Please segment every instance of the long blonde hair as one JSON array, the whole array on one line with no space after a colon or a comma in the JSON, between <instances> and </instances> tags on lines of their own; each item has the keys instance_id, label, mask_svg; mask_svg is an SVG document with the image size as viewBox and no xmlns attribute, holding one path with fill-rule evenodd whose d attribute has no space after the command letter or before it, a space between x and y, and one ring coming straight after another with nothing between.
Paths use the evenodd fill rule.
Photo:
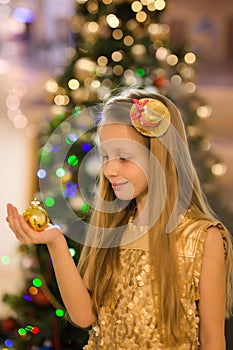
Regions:
<instances>
[{"instance_id":1,"label":"long blonde hair","mask_svg":"<svg viewBox=\"0 0 233 350\"><path fill-rule=\"evenodd\" d=\"M184 312L180 300L180 295L175 239L175 226L171 234L166 234L170 216L176 216L179 211L177 204L177 197L184 209L192 208L197 218L207 218L214 221L216 217L210 209L202 192L198 178L190 159L185 131L181 116L175 105L167 98L158 94L146 92L142 90L132 90L122 95L110 98L105 104L103 111L104 123L108 121L126 122L130 124L129 113L132 103L132 99L150 98L162 101L170 111L171 117L171 124L176 132L168 132L160 138L143 136L151 154L155 156L165 176L165 183L168 194L164 200L163 209L155 222L150 225L149 234L149 243L154 275L158 281L159 301L158 326L161 331L165 325L168 345L178 344L185 335L180 326L180 320ZM111 293L117 280L119 265L119 245L115 244L110 247L84 246L79 264L80 273L83 277L88 268L89 286L93 301L93 307L96 313L106 300L110 299ZM136 208L136 203L133 199L127 207L114 213L108 213L95 210L92 215L88 235L98 237L103 235L105 228L111 229L125 227ZM157 177L155 162L150 161L149 166L148 182L149 186L148 192L150 208L155 208L158 203L159 192L163 191L162 178ZM226 259L226 274L227 278L226 299L226 316L230 315L233 304L233 260L231 240L228 233L228 253ZM101 173L99 187L99 197L110 202L115 199L114 193L107 179ZM181 189L178 179L177 165L185 180ZM184 153L180 151L178 143L181 139L186 150ZM187 194L190 195L188 208L186 202ZM121 235L110 238L120 241ZM174 212L174 207L178 208L178 212ZM112 235L106 234L107 239ZM156 172L156 181L153 180Z\"/></svg>"}]
</instances>

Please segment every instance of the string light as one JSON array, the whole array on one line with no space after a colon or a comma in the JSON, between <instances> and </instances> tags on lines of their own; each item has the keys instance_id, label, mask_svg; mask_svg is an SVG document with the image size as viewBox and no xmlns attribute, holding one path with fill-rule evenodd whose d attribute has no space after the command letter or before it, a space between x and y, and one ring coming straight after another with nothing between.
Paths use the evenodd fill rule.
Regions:
<instances>
[{"instance_id":1,"label":"string light","mask_svg":"<svg viewBox=\"0 0 233 350\"><path fill-rule=\"evenodd\" d=\"M120 24L120 22L116 15L112 14L109 14L106 18L106 20L108 24L111 28L117 28Z\"/></svg>"},{"instance_id":2,"label":"string light","mask_svg":"<svg viewBox=\"0 0 233 350\"><path fill-rule=\"evenodd\" d=\"M132 36L128 35L126 36L125 36L123 41L125 46L132 46L134 42L134 38Z\"/></svg>"},{"instance_id":3,"label":"string light","mask_svg":"<svg viewBox=\"0 0 233 350\"><path fill-rule=\"evenodd\" d=\"M123 34L122 30L118 29L117 29L113 31L112 34L112 35L115 40L119 40L122 39L123 35Z\"/></svg>"},{"instance_id":4,"label":"string light","mask_svg":"<svg viewBox=\"0 0 233 350\"><path fill-rule=\"evenodd\" d=\"M206 105L204 106L199 106L197 109L197 114L199 117L204 119L209 117L211 115L212 111L211 107Z\"/></svg>"},{"instance_id":5,"label":"string light","mask_svg":"<svg viewBox=\"0 0 233 350\"><path fill-rule=\"evenodd\" d=\"M187 64L192 64L196 61L196 57L194 53L190 52L189 52L185 54L184 59Z\"/></svg>"},{"instance_id":6,"label":"string light","mask_svg":"<svg viewBox=\"0 0 233 350\"><path fill-rule=\"evenodd\" d=\"M69 79L68 85L71 90L75 90L79 88L80 84L78 80L76 79L71 79L70 81Z\"/></svg>"},{"instance_id":7,"label":"string light","mask_svg":"<svg viewBox=\"0 0 233 350\"><path fill-rule=\"evenodd\" d=\"M160 11L164 10L164 9L166 6L166 4L164 0L156 0L155 3L156 9Z\"/></svg>"},{"instance_id":8,"label":"string light","mask_svg":"<svg viewBox=\"0 0 233 350\"><path fill-rule=\"evenodd\" d=\"M64 311L61 309L57 309L55 312L56 316L60 318L64 316Z\"/></svg>"},{"instance_id":9,"label":"string light","mask_svg":"<svg viewBox=\"0 0 233 350\"><path fill-rule=\"evenodd\" d=\"M136 20L140 23L142 23L146 21L147 17L147 16L146 12L142 11L141 11L137 13L136 16Z\"/></svg>"},{"instance_id":10,"label":"string light","mask_svg":"<svg viewBox=\"0 0 233 350\"><path fill-rule=\"evenodd\" d=\"M192 94L190 93L194 93L196 89L196 85L192 82L187 82L186 84L185 82L185 86L184 84L186 92Z\"/></svg>"},{"instance_id":11,"label":"string light","mask_svg":"<svg viewBox=\"0 0 233 350\"><path fill-rule=\"evenodd\" d=\"M166 59L168 64L171 66L175 66L178 62L178 57L176 55L172 54L168 55Z\"/></svg>"},{"instance_id":12,"label":"string light","mask_svg":"<svg viewBox=\"0 0 233 350\"><path fill-rule=\"evenodd\" d=\"M219 177L223 176L226 172L227 168L225 164L223 163L217 163L213 165L211 169L212 173L216 176Z\"/></svg>"},{"instance_id":13,"label":"string light","mask_svg":"<svg viewBox=\"0 0 233 350\"><path fill-rule=\"evenodd\" d=\"M134 12L138 12L142 10L142 5L140 1L134 1L131 5L131 7Z\"/></svg>"},{"instance_id":14,"label":"string light","mask_svg":"<svg viewBox=\"0 0 233 350\"><path fill-rule=\"evenodd\" d=\"M47 197L46 199L45 197L44 204L48 207L53 207L55 204L55 199L52 197Z\"/></svg>"},{"instance_id":15,"label":"string light","mask_svg":"<svg viewBox=\"0 0 233 350\"><path fill-rule=\"evenodd\" d=\"M42 280L40 278L36 278L32 280L34 281L32 282L35 287L41 287L42 285Z\"/></svg>"}]
</instances>

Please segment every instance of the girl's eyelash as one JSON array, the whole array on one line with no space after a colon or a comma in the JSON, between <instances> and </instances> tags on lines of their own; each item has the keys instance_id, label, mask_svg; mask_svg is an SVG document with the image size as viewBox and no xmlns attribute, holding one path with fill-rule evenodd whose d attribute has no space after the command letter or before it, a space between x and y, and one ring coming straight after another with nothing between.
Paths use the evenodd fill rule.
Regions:
<instances>
[{"instance_id":1,"label":"girl's eyelash","mask_svg":"<svg viewBox=\"0 0 233 350\"><path fill-rule=\"evenodd\" d=\"M124 161L125 162L130 160L130 157L128 156L119 156L117 157L120 161ZM103 162L108 161L109 158L108 155L102 155L101 158Z\"/></svg>"}]
</instances>

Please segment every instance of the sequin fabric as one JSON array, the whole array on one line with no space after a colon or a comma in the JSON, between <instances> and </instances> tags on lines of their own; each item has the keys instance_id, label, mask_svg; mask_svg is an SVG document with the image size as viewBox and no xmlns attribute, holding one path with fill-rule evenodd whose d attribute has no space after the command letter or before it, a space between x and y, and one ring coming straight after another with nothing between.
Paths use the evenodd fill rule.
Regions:
<instances>
[{"instance_id":1,"label":"sequin fabric","mask_svg":"<svg viewBox=\"0 0 233 350\"><path fill-rule=\"evenodd\" d=\"M120 253L120 261L121 265L119 279L115 292L116 300L115 305L105 304L100 310L98 317L98 325L95 325L90 332L89 344L84 347L85 350L129 350L142 350L146 349L167 350L197 350L200 348L198 339L199 319L197 305L199 298L199 285L201 266L204 247L204 241L207 233L207 229L211 226L216 226L221 230L224 239L224 229L220 223L214 223L204 220L198 222L190 220L183 220L177 233L177 245L178 263L180 274L182 289L182 297L181 301L185 310L185 314L181 322L182 327L187 330L188 335L181 345L171 348L165 347L161 342L161 338L157 327L156 318L158 311L157 303L158 299L157 290L157 281L152 278L152 268L149 251L148 238L147 233L136 241L121 248Z\"/></svg>"}]
</instances>

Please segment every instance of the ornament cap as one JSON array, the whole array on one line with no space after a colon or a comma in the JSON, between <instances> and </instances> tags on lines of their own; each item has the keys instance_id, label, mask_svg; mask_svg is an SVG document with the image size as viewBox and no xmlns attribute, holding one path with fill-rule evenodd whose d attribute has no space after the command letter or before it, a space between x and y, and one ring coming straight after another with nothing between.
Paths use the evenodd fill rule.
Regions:
<instances>
[{"instance_id":1,"label":"ornament cap","mask_svg":"<svg viewBox=\"0 0 233 350\"><path fill-rule=\"evenodd\" d=\"M34 198L31 202L30 204L31 204L33 208L37 208L40 204L40 202L35 196Z\"/></svg>"}]
</instances>

